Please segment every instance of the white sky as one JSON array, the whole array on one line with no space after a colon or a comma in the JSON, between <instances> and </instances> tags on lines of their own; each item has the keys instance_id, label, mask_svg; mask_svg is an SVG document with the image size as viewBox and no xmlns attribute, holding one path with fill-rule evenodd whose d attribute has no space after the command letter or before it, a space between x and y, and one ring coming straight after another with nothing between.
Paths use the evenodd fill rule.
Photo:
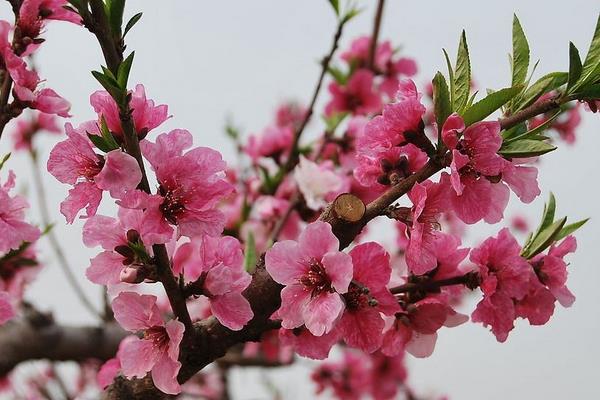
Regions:
<instances>
[{"instance_id":1,"label":"white sky","mask_svg":"<svg viewBox=\"0 0 600 400\"><path fill-rule=\"evenodd\" d=\"M326 0L294 1L289 0L225 1L188 1L129 0L128 15L143 10L144 16L128 37L128 48L137 50L130 83L143 82L151 99L168 104L174 117L162 128L187 128L195 135L196 144L215 147L231 160L233 154L221 131L228 114L248 132L258 131L269 122L278 101L292 97L307 102L319 71L317 61L329 48L335 22ZM424 360L410 359L410 379L419 393L447 394L454 399L527 399L600 398L599 344L600 271L595 252L598 243L600 213L597 206L598 186L594 172L600 170L600 161L595 150L600 146L600 120L597 115L585 114L575 147L562 146L543 160L540 182L543 195L529 207L511 203L509 215L516 210L536 219L550 190L557 195L559 214L578 219L590 216L593 220L579 233L579 251L571 259L569 286L578 298L571 310L557 309L551 323L539 328L520 323L503 345L496 342L492 334L479 325L467 324L457 328L442 330L434 356ZM467 30L474 76L480 87L502 88L510 82L507 55L510 50L512 12L517 13L529 39L533 59L541 59L537 74L567 69L569 39L585 54L600 7L592 0L475 2L466 0L415 2L388 0L381 37L403 46L403 54L416 58L420 68L417 83L424 84L438 70L446 71L440 48L446 47L453 56L461 29ZM96 42L86 30L56 22L49 27L44 44L36 61L47 84L71 101L76 124L94 116L87 97L98 86L88 72L99 67L101 54ZM48 264L35 286L35 302L43 308L55 310L60 321L76 323L92 321L71 293L46 246L41 246ZM82 284L93 298L100 300L100 289L85 280L83 273L93 252L81 245L79 223L65 227L57 207L68 191L49 176L46 180L59 234ZM313 389L301 367L274 373L286 399L309 399ZM235 399L266 398L258 374L246 372L234 374ZM343 44L347 45L354 36L370 32L374 1L363 0L364 14L349 24ZM15 155L8 166L17 171L22 189L33 193L27 157ZM500 226L475 228L479 237L498 231ZM7 139L0 142L0 155L10 150ZM0 15L6 19L10 10L4 2L0 7ZM53 140L43 140L46 156Z\"/></svg>"}]
</instances>

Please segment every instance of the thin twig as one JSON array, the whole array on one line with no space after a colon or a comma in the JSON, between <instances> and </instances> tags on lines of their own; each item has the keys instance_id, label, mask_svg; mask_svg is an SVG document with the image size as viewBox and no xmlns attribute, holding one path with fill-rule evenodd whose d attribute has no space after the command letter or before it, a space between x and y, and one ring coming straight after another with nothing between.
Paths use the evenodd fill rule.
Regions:
<instances>
[{"instance_id":1,"label":"thin twig","mask_svg":"<svg viewBox=\"0 0 600 400\"><path fill-rule=\"evenodd\" d=\"M370 45L369 49L368 68L373 71L376 69L375 62L377 45L382 22L383 12L385 0L379 0L377 8L373 25L373 31L371 37Z\"/></svg>"},{"instance_id":2,"label":"thin twig","mask_svg":"<svg viewBox=\"0 0 600 400\"><path fill-rule=\"evenodd\" d=\"M439 290L442 286L465 285L471 289L479 285L479 274L475 272L470 272L463 275L440 280L430 280L423 282L411 282L391 288L390 291L392 294L396 294L420 291L430 292Z\"/></svg>"},{"instance_id":3,"label":"thin twig","mask_svg":"<svg viewBox=\"0 0 600 400\"><path fill-rule=\"evenodd\" d=\"M33 179L38 195L38 204L43 225L48 230L46 236L51 247L55 254L59 266L63 272L69 284L81 302L88 311L102 319L102 314L98 312L93 304L87 297L84 291L80 286L65 255L55 234L53 229L48 229L51 225L51 219L49 213L45 189L39 166L37 153L33 149L30 153L30 158L32 163Z\"/></svg>"}]
</instances>

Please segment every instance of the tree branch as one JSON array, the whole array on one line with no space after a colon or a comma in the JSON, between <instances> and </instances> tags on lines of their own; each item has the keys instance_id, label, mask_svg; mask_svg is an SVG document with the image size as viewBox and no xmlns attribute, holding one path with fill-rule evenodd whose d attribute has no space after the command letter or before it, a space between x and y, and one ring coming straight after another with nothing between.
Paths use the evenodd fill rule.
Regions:
<instances>
[{"instance_id":1,"label":"tree branch","mask_svg":"<svg viewBox=\"0 0 600 400\"><path fill-rule=\"evenodd\" d=\"M373 71L377 70L376 69L375 62L377 45L382 22L383 12L385 0L379 0L377 8L373 25L373 31L371 37L369 49L368 68Z\"/></svg>"}]
</instances>

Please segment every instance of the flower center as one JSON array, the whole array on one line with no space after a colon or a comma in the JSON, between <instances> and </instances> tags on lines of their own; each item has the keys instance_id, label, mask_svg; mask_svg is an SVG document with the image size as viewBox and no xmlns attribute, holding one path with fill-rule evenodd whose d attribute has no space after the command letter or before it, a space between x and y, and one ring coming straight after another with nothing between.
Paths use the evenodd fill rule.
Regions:
<instances>
[{"instance_id":1,"label":"flower center","mask_svg":"<svg viewBox=\"0 0 600 400\"><path fill-rule=\"evenodd\" d=\"M163 348L167 346L169 341L169 337L168 336L165 328L160 326L154 326L144 331L144 340L148 340L152 342L154 347L159 348Z\"/></svg>"},{"instance_id":2,"label":"flower center","mask_svg":"<svg viewBox=\"0 0 600 400\"><path fill-rule=\"evenodd\" d=\"M382 173L377 179L378 183L385 185L396 184L402 179L407 178L410 174L409 165L407 157L403 155L394 163L393 163L386 159L380 159L380 165Z\"/></svg>"},{"instance_id":3,"label":"flower center","mask_svg":"<svg viewBox=\"0 0 600 400\"><path fill-rule=\"evenodd\" d=\"M325 269L321 263L315 259L311 259L309 263L310 269L305 275L300 278L300 283L304 286L306 290L311 290L312 297L318 296L320 294L326 292L333 292L331 285L331 280L328 276Z\"/></svg>"},{"instance_id":4,"label":"flower center","mask_svg":"<svg viewBox=\"0 0 600 400\"><path fill-rule=\"evenodd\" d=\"M97 160L90 160L83 165L79 171L79 175L85 177L89 182L93 181L95 176L99 174L105 164L105 160L102 156L98 156Z\"/></svg>"},{"instance_id":5,"label":"flower center","mask_svg":"<svg viewBox=\"0 0 600 400\"><path fill-rule=\"evenodd\" d=\"M356 311L365 308L369 306L377 306L377 300L370 296L370 292L368 288L359 284L360 283L352 282L349 287L348 292L343 295L348 310L352 311Z\"/></svg>"},{"instance_id":6,"label":"flower center","mask_svg":"<svg viewBox=\"0 0 600 400\"><path fill-rule=\"evenodd\" d=\"M182 215L185 210L184 200L183 196L177 194L177 190L166 187L161 184L159 188L159 193L163 196L164 200L159 207L164 217L172 224L177 224L177 219Z\"/></svg>"}]
</instances>

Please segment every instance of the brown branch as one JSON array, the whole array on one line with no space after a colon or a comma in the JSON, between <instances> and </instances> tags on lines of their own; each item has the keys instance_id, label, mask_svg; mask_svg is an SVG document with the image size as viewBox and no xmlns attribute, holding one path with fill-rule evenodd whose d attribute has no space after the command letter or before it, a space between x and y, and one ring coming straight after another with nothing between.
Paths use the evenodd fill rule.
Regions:
<instances>
[{"instance_id":1,"label":"brown branch","mask_svg":"<svg viewBox=\"0 0 600 400\"><path fill-rule=\"evenodd\" d=\"M412 292L436 292L442 287L447 286L460 285L464 285L472 290L479 285L479 274L476 272L470 272L463 275L440 280L429 280L421 282L410 282L391 288L390 291L393 294L398 294Z\"/></svg>"},{"instance_id":2,"label":"brown branch","mask_svg":"<svg viewBox=\"0 0 600 400\"><path fill-rule=\"evenodd\" d=\"M498 119L502 130L507 130L538 115L540 115L559 108L565 103L573 100L573 98L564 96L559 96L535 103L528 107L509 116Z\"/></svg>"},{"instance_id":3,"label":"brown branch","mask_svg":"<svg viewBox=\"0 0 600 400\"><path fill-rule=\"evenodd\" d=\"M115 356L119 343L128 333L116 324L112 323L97 327L68 326L56 324L50 316L28 309L23 317L12 320L0 327L0 376L4 376L20 363L33 360L68 361L82 361L90 359L107 360Z\"/></svg>"},{"instance_id":4,"label":"brown branch","mask_svg":"<svg viewBox=\"0 0 600 400\"><path fill-rule=\"evenodd\" d=\"M382 22L383 12L385 0L379 0L378 3L374 21L373 26L373 31L371 37L369 49L368 68L375 72L376 69L375 62L377 45Z\"/></svg>"}]
</instances>

